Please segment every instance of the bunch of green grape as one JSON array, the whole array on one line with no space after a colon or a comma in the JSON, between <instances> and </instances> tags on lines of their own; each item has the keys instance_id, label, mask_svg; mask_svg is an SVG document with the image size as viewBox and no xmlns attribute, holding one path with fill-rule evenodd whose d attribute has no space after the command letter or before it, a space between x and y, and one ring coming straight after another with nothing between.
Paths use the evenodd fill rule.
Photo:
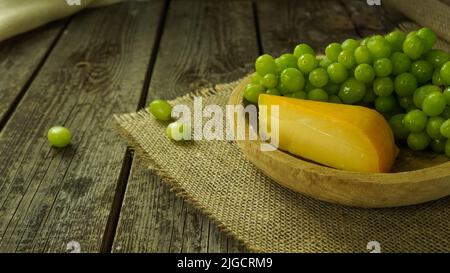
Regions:
<instances>
[{"instance_id":1,"label":"bunch of green grape","mask_svg":"<svg viewBox=\"0 0 450 273\"><path fill-rule=\"evenodd\" d=\"M307 44L298 44L292 53L283 54L277 58L265 54L256 59L255 72L251 77L251 82L246 86L244 98L251 103L257 103L259 95L264 93L273 95L335 103L353 104L374 108L388 120L397 140L405 141L413 151L421 151L429 148L438 153L445 153L450 158L450 54L442 50L432 48L437 40L436 34L427 27L408 33L396 30L384 36L376 35L362 40L348 39L341 44L333 42L325 48L325 56L317 56L314 50Z\"/></svg>"}]
</instances>

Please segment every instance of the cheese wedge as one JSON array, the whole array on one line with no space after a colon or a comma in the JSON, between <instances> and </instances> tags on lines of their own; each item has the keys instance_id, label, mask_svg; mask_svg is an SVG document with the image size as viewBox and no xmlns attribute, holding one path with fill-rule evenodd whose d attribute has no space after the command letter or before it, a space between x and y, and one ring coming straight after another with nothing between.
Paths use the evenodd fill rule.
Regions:
<instances>
[{"instance_id":1,"label":"cheese wedge","mask_svg":"<svg viewBox=\"0 0 450 273\"><path fill-rule=\"evenodd\" d=\"M279 149L324 165L344 170L364 172L389 172L399 151L395 144L393 133L383 116L374 110L359 106L328 103L263 94L259 96L259 106L267 105L269 110L267 115L262 115L260 110L259 122L261 133L268 135L272 138L279 138L274 143L279 143ZM279 121L279 135L271 132L272 120ZM270 106L279 105L278 116L272 116L277 114L270 110Z\"/></svg>"}]
</instances>

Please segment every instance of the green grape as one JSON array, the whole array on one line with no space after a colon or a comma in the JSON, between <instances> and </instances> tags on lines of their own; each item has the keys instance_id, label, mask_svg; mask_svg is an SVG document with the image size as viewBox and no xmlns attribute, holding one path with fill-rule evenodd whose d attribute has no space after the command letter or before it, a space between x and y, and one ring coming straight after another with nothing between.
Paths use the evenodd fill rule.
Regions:
<instances>
[{"instance_id":1,"label":"green grape","mask_svg":"<svg viewBox=\"0 0 450 273\"><path fill-rule=\"evenodd\" d=\"M411 132L419 132L423 131L426 127L428 119L428 118L426 114L420 110L412 110L406 114L404 118L403 123L407 129L408 128Z\"/></svg>"},{"instance_id":2,"label":"green grape","mask_svg":"<svg viewBox=\"0 0 450 273\"><path fill-rule=\"evenodd\" d=\"M292 97L294 98L301 99L307 99L307 93L303 91L300 91L292 93Z\"/></svg>"},{"instance_id":3,"label":"green grape","mask_svg":"<svg viewBox=\"0 0 450 273\"><path fill-rule=\"evenodd\" d=\"M446 108L441 115L441 117L443 117L445 119L450 119L450 106L447 106Z\"/></svg>"},{"instance_id":4,"label":"green grape","mask_svg":"<svg viewBox=\"0 0 450 273\"><path fill-rule=\"evenodd\" d=\"M441 134L440 129L442 125L445 121L445 119L441 117L432 117L430 118L429 118L426 129L427 134L428 134L432 139L437 140L445 139L445 137Z\"/></svg>"},{"instance_id":5,"label":"green grape","mask_svg":"<svg viewBox=\"0 0 450 273\"><path fill-rule=\"evenodd\" d=\"M342 102L340 98L336 95L330 95L329 98L328 102L338 104L342 104Z\"/></svg>"},{"instance_id":6,"label":"green grape","mask_svg":"<svg viewBox=\"0 0 450 273\"><path fill-rule=\"evenodd\" d=\"M340 88L340 84L334 83L329 81L327 85L324 88L324 89L329 95L333 95L338 93Z\"/></svg>"},{"instance_id":7,"label":"green grape","mask_svg":"<svg viewBox=\"0 0 450 273\"><path fill-rule=\"evenodd\" d=\"M254 72L251 76L251 83L256 84L260 84L263 77L256 72Z\"/></svg>"},{"instance_id":8,"label":"green grape","mask_svg":"<svg viewBox=\"0 0 450 273\"><path fill-rule=\"evenodd\" d=\"M386 35L385 38L391 45L393 53L394 52L398 52L402 51L402 47L404 42L406 38L406 34L403 32L399 30L396 30Z\"/></svg>"},{"instance_id":9,"label":"green grape","mask_svg":"<svg viewBox=\"0 0 450 273\"><path fill-rule=\"evenodd\" d=\"M426 114L431 117L440 115L444 110L447 106L447 101L443 94L440 92L433 92L426 96L422 104L423 112Z\"/></svg>"},{"instance_id":10,"label":"green grape","mask_svg":"<svg viewBox=\"0 0 450 273\"><path fill-rule=\"evenodd\" d=\"M254 104L257 104L258 102L259 95L265 93L265 90L263 86L262 85L254 84L248 84L244 92L244 98L248 101Z\"/></svg>"},{"instance_id":11,"label":"green grape","mask_svg":"<svg viewBox=\"0 0 450 273\"><path fill-rule=\"evenodd\" d=\"M326 69L328 66L332 64L332 63L329 59L325 57L325 58L320 59L319 64L321 67Z\"/></svg>"},{"instance_id":12,"label":"green grape","mask_svg":"<svg viewBox=\"0 0 450 273\"><path fill-rule=\"evenodd\" d=\"M411 72L416 78L418 82L418 83L423 84L431 80L433 75L434 68L433 68L432 64L427 61L422 60L418 60L413 63L411 68Z\"/></svg>"},{"instance_id":13,"label":"green grape","mask_svg":"<svg viewBox=\"0 0 450 273\"><path fill-rule=\"evenodd\" d=\"M389 123L392 130L394 134L395 138L400 140L407 139L410 133L410 130L404 126L403 121L405 114L398 114L393 116L389 119Z\"/></svg>"},{"instance_id":14,"label":"green grape","mask_svg":"<svg viewBox=\"0 0 450 273\"><path fill-rule=\"evenodd\" d=\"M444 137L449 138L450 138L450 119L448 119L441 125L440 130L441 133Z\"/></svg>"},{"instance_id":15,"label":"green grape","mask_svg":"<svg viewBox=\"0 0 450 273\"><path fill-rule=\"evenodd\" d=\"M435 68L439 68L440 69L446 62L450 61L450 54L442 50L438 49L435 49L431 50L425 54L425 60L426 60L432 64Z\"/></svg>"},{"instance_id":16,"label":"green grape","mask_svg":"<svg viewBox=\"0 0 450 273\"><path fill-rule=\"evenodd\" d=\"M375 76L375 72L373 68L368 64L361 64L357 66L354 73L355 78L359 81L365 83L370 83L374 80Z\"/></svg>"},{"instance_id":17,"label":"green grape","mask_svg":"<svg viewBox=\"0 0 450 273\"><path fill-rule=\"evenodd\" d=\"M374 59L387 58L389 58L392 52L392 48L389 42L383 37L378 37L380 38L371 38L368 43L367 46L372 55Z\"/></svg>"},{"instance_id":18,"label":"green grape","mask_svg":"<svg viewBox=\"0 0 450 273\"><path fill-rule=\"evenodd\" d=\"M428 51L432 49L437 40L437 35L430 29L425 27L418 30L417 35L418 37L422 39L425 45L425 51Z\"/></svg>"},{"instance_id":19,"label":"green grape","mask_svg":"<svg viewBox=\"0 0 450 273\"><path fill-rule=\"evenodd\" d=\"M320 89L315 89L308 92L307 98L310 100L326 102L328 101L328 95L324 90Z\"/></svg>"},{"instance_id":20,"label":"green grape","mask_svg":"<svg viewBox=\"0 0 450 273\"><path fill-rule=\"evenodd\" d=\"M446 139L440 140L436 140L432 139L430 145L431 149L435 152L440 154L444 154L445 152L445 148L447 140Z\"/></svg>"},{"instance_id":21,"label":"green grape","mask_svg":"<svg viewBox=\"0 0 450 273\"><path fill-rule=\"evenodd\" d=\"M442 78L440 74L440 70L438 69L436 69L433 74L432 79L432 84L436 86L444 86L445 84L445 83Z\"/></svg>"},{"instance_id":22,"label":"green grape","mask_svg":"<svg viewBox=\"0 0 450 273\"><path fill-rule=\"evenodd\" d=\"M447 62L441 67L440 74L442 79L446 85L450 85L450 61L448 62Z\"/></svg>"},{"instance_id":23,"label":"green grape","mask_svg":"<svg viewBox=\"0 0 450 273\"><path fill-rule=\"evenodd\" d=\"M154 100L149 104L148 109L148 110L157 120L166 121L170 120L171 118L172 107L167 101L158 99L159 100Z\"/></svg>"},{"instance_id":24,"label":"green grape","mask_svg":"<svg viewBox=\"0 0 450 273\"><path fill-rule=\"evenodd\" d=\"M405 73L398 75L395 79L394 84L395 90L398 96L402 97L407 96L411 96L417 88L418 86L417 80L416 80L415 76L409 73Z\"/></svg>"},{"instance_id":25,"label":"green grape","mask_svg":"<svg viewBox=\"0 0 450 273\"><path fill-rule=\"evenodd\" d=\"M287 68L282 72L280 76L280 80L283 85L288 93L290 93L300 91L304 88L305 84L305 80L303 74L298 70L294 68Z\"/></svg>"},{"instance_id":26,"label":"green grape","mask_svg":"<svg viewBox=\"0 0 450 273\"><path fill-rule=\"evenodd\" d=\"M364 98L366 91L366 87L364 83L358 81L354 78L350 78L342 84L338 95L339 95L340 99L346 104L354 104L359 102Z\"/></svg>"},{"instance_id":27,"label":"green grape","mask_svg":"<svg viewBox=\"0 0 450 273\"><path fill-rule=\"evenodd\" d=\"M72 137L70 130L65 127L61 126L54 126L49 129L47 135L48 140L51 145L58 148L63 148L67 146L71 143Z\"/></svg>"},{"instance_id":28,"label":"green grape","mask_svg":"<svg viewBox=\"0 0 450 273\"><path fill-rule=\"evenodd\" d=\"M179 141L186 140L190 140L191 138L191 127L187 124L182 123L182 122L177 121L172 123L171 123L167 126L166 131L166 135L170 140Z\"/></svg>"},{"instance_id":29,"label":"green grape","mask_svg":"<svg viewBox=\"0 0 450 273\"><path fill-rule=\"evenodd\" d=\"M391 78L387 77L382 77L384 78L378 78L374 80L373 87L374 93L378 96L384 97L385 96L391 96L394 90L394 84Z\"/></svg>"},{"instance_id":30,"label":"green grape","mask_svg":"<svg viewBox=\"0 0 450 273\"><path fill-rule=\"evenodd\" d=\"M279 90L275 88L271 88L267 90L266 93L267 94L276 96L280 96L281 94Z\"/></svg>"},{"instance_id":31,"label":"green grape","mask_svg":"<svg viewBox=\"0 0 450 273\"><path fill-rule=\"evenodd\" d=\"M303 43L296 46L294 50L294 55L297 59L301 56L305 54L315 55L315 53L313 49L308 45Z\"/></svg>"},{"instance_id":32,"label":"green grape","mask_svg":"<svg viewBox=\"0 0 450 273\"><path fill-rule=\"evenodd\" d=\"M360 42L354 39L350 39L352 38L345 40L342 44L342 48L343 50L347 50L353 52L357 49L356 48L360 46Z\"/></svg>"},{"instance_id":33,"label":"green grape","mask_svg":"<svg viewBox=\"0 0 450 273\"><path fill-rule=\"evenodd\" d=\"M412 31L408 33L405 40L411 37L416 36L417 36L417 31Z\"/></svg>"},{"instance_id":34,"label":"green grape","mask_svg":"<svg viewBox=\"0 0 450 273\"><path fill-rule=\"evenodd\" d=\"M371 54L369 50L366 46L362 45L355 49L354 54L355 60L357 64L371 64L372 62L372 58Z\"/></svg>"},{"instance_id":35,"label":"green grape","mask_svg":"<svg viewBox=\"0 0 450 273\"><path fill-rule=\"evenodd\" d=\"M408 110L413 108L414 107L415 107L414 103L413 98L412 96L408 96L404 97L400 97L397 99L399 104L403 109Z\"/></svg>"},{"instance_id":36,"label":"green grape","mask_svg":"<svg viewBox=\"0 0 450 273\"><path fill-rule=\"evenodd\" d=\"M398 75L409 71L411 67L411 60L406 54L399 52L395 52L391 57L391 61L393 69L393 71L392 71L394 75Z\"/></svg>"},{"instance_id":37,"label":"green grape","mask_svg":"<svg viewBox=\"0 0 450 273\"><path fill-rule=\"evenodd\" d=\"M412 36L408 38L404 41L403 48L403 52L411 58L412 60L416 60L420 58L426 51L426 46L422 39L417 36Z\"/></svg>"},{"instance_id":38,"label":"green grape","mask_svg":"<svg viewBox=\"0 0 450 273\"><path fill-rule=\"evenodd\" d=\"M390 76L393 70L393 66L391 60L387 58L381 58L383 59L378 59L375 61L373 66L376 76L381 77L385 77Z\"/></svg>"},{"instance_id":39,"label":"green grape","mask_svg":"<svg viewBox=\"0 0 450 273\"><path fill-rule=\"evenodd\" d=\"M363 46L367 46L368 42L370 39L370 37L367 37L363 39L360 44Z\"/></svg>"},{"instance_id":40,"label":"green grape","mask_svg":"<svg viewBox=\"0 0 450 273\"><path fill-rule=\"evenodd\" d=\"M277 76L276 76L273 74L266 74L263 78L261 82L262 85L267 88L275 88L277 86L278 82Z\"/></svg>"},{"instance_id":41,"label":"green grape","mask_svg":"<svg viewBox=\"0 0 450 273\"><path fill-rule=\"evenodd\" d=\"M393 111L396 105L396 99L392 96L385 96L383 97L377 97L375 100L375 109L382 113L386 113L391 112Z\"/></svg>"},{"instance_id":42,"label":"green grape","mask_svg":"<svg viewBox=\"0 0 450 273\"><path fill-rule=\"evenodd\" d=\"M333 62L337 62L338 61L338 57L342 50L342 48L340 44L336 43L331 43L333 44L328 45L325 50L326 57L331 61Z\"/></svg>"},{"instance_id":43,"label":"green grape","mask_svg":"<svg viewBox=\"0 0 450 273\"><path fill-rule=\"evenodd\" d=\"M409 135L407 139L407 143L409 148L414 151L422 151L426 149L430 143L431 142L431 138L429 137L427 133L422 131L423 132L414 132Z\"/></svg>"},{"instance_id":44,"label":"green grape","mask_svg":"<svg viewBox=\"0 0 450 273\"><path fill-rule=\"evenodd\" d=\"M329 80L328 74L326 70L323 68L315 68L309 75L309 80L313 86L321 88L325 86L326 86Z\"/></svg>"},{"instance_id":45,"label":"green grape","mask_svg":"<svg viewBox=\"0 0 450 273\"><path fill-rule=\"evenodd\" d=\"M327 72L328 72L330 81L334 83L341 83L345 81L348 77L348 72L347 70L342 64L338 63L334 63L329 66L328 65Z\"/></svg>"},{"instance_id":46,"label":"green grape","mask_svg":"<svg viewBox=\"0 0 450 273\"><path fill-rule=\"evenodd\" d=\"M376 96L376 95L373 90L372 88L368 88L366 91L366 93L363 99L363 102L367 104L375 102Z\"/></svg>"},{"instance_id":47,"label":"green grape","mask_svg":"<svg viewBox=\"0 0 450 273\"><path fill-rule=\"evenodd\" d=\"M448 156L446 157L450 157L450 139L446 141L445 152L445 154Z\"/></svg>"},{"instance_id":48,"label":"green grape","mask_svg":"<svg viewBox=\"0 0 450 273\"><path fill-rule=\"evenodd\" d=\"M446 88L445 88L443 92L443 96L444 96L447 102L447 105L450 106L450 86Z\"/></svg>"},{"instance_id":49,"label":"green grape","mask_svg":"<svg viewBox=\"0 0 450 273\"><path fill-rule=\"evenodd\" d=\"M441 90L439 87L431 85L425 85L415 90L413 97L414 105L419 108L422 109L423 107L423 102L428 95L434 92L441 92Z\"/></svg>"},{"instance_id":50,"label":"green grape","mask_svg":"<svg viewBox=\"0 0 450 273\"><path fill-rule=\"evenodd\" d=\"M305 54L299 57L297 65L301 72L305 73L305 74L309 73L313 70L318 66L318 62L315 56L310 54Z\"/></svg>"},{"instance_id":51,"label":"green grape","mask_svg":"<svg viewBox=\"0 0 450 273\"><path fill-rule=\"evenodd\" d=\"M277 67L277 71L278 75L280 73L287 68L288 68L288 65L286 59L280 58L281 57L277 58L276 57L275 62Z\"/></svg>"},{"instance_id":52,"label":"green grape","mask_svg":"<svg viewBox=\"0 0 450 273\"><path fill-rule=\"evenodd\" d=\"M355 67L356 63L355 57L353 52L348 50L342 50L338 57L338 62L348 69Z\"/></svg>"},{"instance_id":53,"label":"green grape","mask_svg":"<svg viewBox=\"0 0 450 273\"><path fill-rule=\"evenodd\" d=\"M281 55L279 58L285 61L287 67L285 68L297 68L297 64L298 58L296 58L293 54L288 53Z\"/></svg>"},{"instance_id":54,"label":"green grape","mask_svg":"<svg viewBox=\"0 0 450 273\"><path fill-rule=\"evenodd\" d=\"M262 76L266 76L265 75L270 73L272 74L276 74L278 69L275 61L272 56L268 55L269 54L265 54L259 57L258 57L255 63L256 72Z\"/></svg>"}]
</instances>

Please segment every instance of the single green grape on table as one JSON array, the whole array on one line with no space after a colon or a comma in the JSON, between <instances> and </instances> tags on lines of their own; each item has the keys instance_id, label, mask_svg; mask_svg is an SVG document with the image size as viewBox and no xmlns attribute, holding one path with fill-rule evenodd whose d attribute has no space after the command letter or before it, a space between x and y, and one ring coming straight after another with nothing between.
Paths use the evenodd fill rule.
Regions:
<instances>
[{"instance_id":1,"label":"single green grape on table","mask_svg":"<svg viewBox=\"0 0 450 273\"><path fill-rule=\"evenodd\" d=\"M264 87L269 88L275 88L277 86L278 82L277 76L273 74L267 74L262 78L261 82Z\"/></svg>"},{"instance_id":2,"label":"single green grape on table","mask_svg":"<svg viewBox=\"0 0 450 273\"><path fill-rule=\"evenodd\" d=\"M148 109L151 114L158 120L163 121L167 121L171 119L172 106L166 101L164 100L156 99L158 100L154 100L149 104Z\"/></svg>"},{"instance_id":3,"label":"single green grape on table","mask_svg":"<svg viewBox=\"0 0 450 273\"><path fill-rule=\"evenodd\" d=\"M286 68L297 68L297 63L298 59L295 55L288 53L281 55L279 58L283 60L286 65Z\"/></svg>"},{"instance_id":4,"label":"single green grape on table","mask_svg":"<svg viewBox=\"0 0 450 273\"><path fill-rule=\"evenodd\" d=\"M430 94L434 92L441 92L441 90L439 87L431 85L426 85L418 88L414 91L413 96L414 105L418 108L422 109L423 107L423 103L426 97Z\"/></svg>"},{"instance_id":5,"label":"single green grape on table","mask_svg":"<svg viewBox=\"0 0 450 273\"><path fill-rule=\"evenodd\" d=\"M427 115L422 111L420 110L413 110L409 112L404 116L404 118L403 123L405 127L409 129L412 132L417 133L422 131L426 128L428 119Z\"/></svg>"},{"instance_id":6,"label":"single green grape on table","mask_svg":"<svg viewBox=\"0 0 450 273\"><path fill-rule=\"evenodd\" d=\"M350 69L356 66L356 61L354 56L354 52L349 50L342 50L338 56L338 62L344 66L345 68Z\"/></svg>"},{"instance_id":7,"label":"single green grape on table","mask_svg":"<svg viewBox=\"0 0 450 273\"><path fill-rule=\"evenodd\" d=\"M305 54L308 54L315 55L315 53L313 49L308 45L303 43L296 46L294 50L294 55L297 59L301 56Z\"/></svg>"},{"instance_id":8,"label":"single green grape on table","mask_svg":"<svg viewBox=\"0 0 450 273\"><path fill-rule=\"evenodd\" d=\"M176 122L171 123L167 126L166 131L166 135L170 140L179 141L187 140L191 140L191 129L189 125L181 122L180 121L176 121Z\"/></svg>"},{"instance_id":9,"label":"single green grape on table","mask_svg":"<svg viewBox=\"0 0 450 273\"><path fill-rule=\"evenodd\" d=\"M417 31L417 36L422 39L422 40L424 43L425 51L428 51L432 49L437 40L437 36L431 29L424 27Z\"/></svg>"},{"instance_id":10,"label":"single green grape on table","mask_svg":"<svg viewBox=\"0 0 450 273\"><path fill-rule=\"evenodd\" d=\"M422 39L415 35L411 35L413 36L406 38L406 39L403 45L403 51L410 59L415 60L419 59L425 52L426 50L426 46Z\"/></svg>"},{"instance_id":11,"label":"single green grape on table","mask_svg":"<svg viewBox=\"0 0 450 273\"><path fill-rule=\"evenodd\" d=\"M72 135L70 131L70 130L65 127L61 126L54 126L48 130L47 136L49 143L53 146L58 148L62 148L67 146L71 143Z\"/></svg>"},{"instance_id":12,"label":"single green grape on table","mask_svg":"<svg viewBox=\"0 0 450 273\"><path fill-rule=\"evenodd\" d=\"M367 46L372 55L374 59L388 58L391 56L392 52L392 48L389 42L383 37L373 36L368 42Z\"/></svg>"},{"instance_id":13,"label":"single green grape on table","mask_svg":"<svg viewBox=\"0 0 450 273\"><path fill-rule=\"evenodd\" d=\"M348 50L353 52L357 49L356 48L360 46L360 42L354 39L351 38L346 40L342 43L342 49L344 50Z\"/></svg>"}]
</instances>

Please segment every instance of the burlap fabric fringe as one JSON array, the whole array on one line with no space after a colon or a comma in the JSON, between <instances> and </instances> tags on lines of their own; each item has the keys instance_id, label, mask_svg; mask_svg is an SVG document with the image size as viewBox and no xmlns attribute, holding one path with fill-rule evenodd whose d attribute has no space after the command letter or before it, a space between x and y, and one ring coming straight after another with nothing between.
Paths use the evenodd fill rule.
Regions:
<instances>
[{"instance_id":1,"label":"burlap fabric fringe","mask_svg":"<svg viewBox=\"0 0 450 273\"><path fill-rule=\"evenodd\" d=\"M134 113L116 116L117 130L128 142L149 167L171 185L172 189L215 221L222 230L238 239L251 251L264 252L366 252L367 242L374 240L380 242L383 252L401 252L450 251L450 198L418 206L379 210L350 208L318 201L293 192L278 185L246 160L235 143L224 141L203 141L176 143L169 141L165 136L165 124L157 121L145 110ZM202 95L204 105L215 104L224 106L236 82L198 91L196 95ZM183 103L192 106L193 94L172 101L173 104Z\"/></svg>"}]
</instances>

